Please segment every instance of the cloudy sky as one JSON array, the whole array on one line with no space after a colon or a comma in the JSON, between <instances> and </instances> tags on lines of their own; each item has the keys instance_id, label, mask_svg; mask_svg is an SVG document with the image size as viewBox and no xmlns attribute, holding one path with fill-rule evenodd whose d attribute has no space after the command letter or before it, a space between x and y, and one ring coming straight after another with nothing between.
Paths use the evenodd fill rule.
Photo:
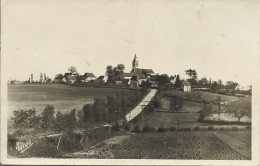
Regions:
<instances>
[{"instance_id":1,"label":"cloudy sky","mask_svg":"<svg viewBox=\"0 0 260 166\"><path fill-rule=\"evenodd\" d=\"M156 73L173 75L178 73L182 78L186 77L184 71L189 68L196 69L199 78L203 77L212 78L212 80L222 79L224 81L232 80L243 85L251 85L255 75L254 66L256 57L258 53L256 48L258 43L259 35L258 18L255 11L256 1L235 0L237 1L193 0L180 1L176 0L149 0L134 1L124 0L120 1L114 0L99 0L95 1L81 0L9 0L3 2L2 52L4 67L7 79L27 80L32 72L37 80L41 71L51 77L58 73L65 73L70 66L76 66L80 73L92 72L97 76L104 74L107 65L116 65L122 62L126 67L126 72L131 70L131 62L137 53L140 68L152 68Z\"/></svg>"}]
</instances>

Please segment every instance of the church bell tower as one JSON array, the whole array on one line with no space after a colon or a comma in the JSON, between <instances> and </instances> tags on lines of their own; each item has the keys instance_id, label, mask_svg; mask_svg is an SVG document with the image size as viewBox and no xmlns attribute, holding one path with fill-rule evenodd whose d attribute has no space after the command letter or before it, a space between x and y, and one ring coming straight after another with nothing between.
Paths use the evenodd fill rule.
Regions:
<instances>
[{"instance_id":1,"label":"church bell tower","mask_svg":"<svg viewBox=\"0 0 260 166\"><path fill-rule=\"evenodd\" d=\"M135 56L132 62L132 69L138 68L138 63L136 53Z\"/></svg>"}]
</instances>

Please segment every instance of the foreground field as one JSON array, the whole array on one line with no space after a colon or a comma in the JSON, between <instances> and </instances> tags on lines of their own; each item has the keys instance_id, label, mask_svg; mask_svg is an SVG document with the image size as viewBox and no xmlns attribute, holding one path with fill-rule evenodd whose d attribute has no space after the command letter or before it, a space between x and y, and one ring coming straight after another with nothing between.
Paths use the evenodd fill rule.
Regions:
<instances>
[{"instance_id":1,"label":"foreground field","mask_svg":"<svg viewBox=\"0 0 260 166\"><path fill-rule=\"evenodd\" d=\"M12 116L13 111L19 109L26 109L35 108L37 111L42 112L46 105L53 105L55 108L55 112L60 111L64 113L73 110L71 109L81 110L84 104L93 103L94 97L101 97L105 98L109 95L116 95L116 93L120 93L122 91L131 92L124 89L100 88L94 88L76 87L67 85L57 84L21 84L19 85L8 85L8 113L9 117Z\"/></svg>"},{"instance_id":2,"label":"foreground field","mask_svg":"<svg viewBox=\"0 0 260 166\"><path fill-rule=\"evenodd\" d=\"M249 159L251 158L251 135L249 131L247 132L215 132L215 135L225 142L226 143L233 149L243 155Z\"/></svg>"},{"instance_id":3,"label":"foreground field","mask_svg":"<svg viewBox=\"0 0 260 166\"><path fill-rule=\"evenodd\" d=\"M166 133L149 133L137 134L133 135L129 138L125 137L116 143L108 143L104 142L98 146L93 147L88 150L68 155L69 157L78 158L105 158L128 159L193 159L216 160L245 160L250 159L238 153L231 148L222 140L217 137L213 133L207 132L170 132ZM232 136L237 136L245 133L232 132ZM249 138L249 133L244 136ZM243 141L247 141L242 139L240 142Z\"/></svg>"}]
</instances>

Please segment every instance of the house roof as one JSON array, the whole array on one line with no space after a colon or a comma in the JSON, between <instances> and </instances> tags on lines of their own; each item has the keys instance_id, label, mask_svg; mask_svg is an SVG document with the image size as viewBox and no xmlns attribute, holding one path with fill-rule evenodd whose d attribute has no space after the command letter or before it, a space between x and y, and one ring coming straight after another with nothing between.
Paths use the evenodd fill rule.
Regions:
<instances>
[{"instance_id":1,"label":"house roof","mask_svg":"<svg viewBox=\"0 0 260 166\"><path fill-rule=\"evenodd\" d=\"M130 72L135 74L138 75L143 75L142 69L135 68Z\"/></svg>"},{"instance_id":2,"label":"house roof","mask_svg":"<svg viewBox=\"0 0 260 166\"><path fill-rule=\"evenodd\" d=\"M138 77L137 75L138 79L145 79L147 78L143 75L139 75Z\"/></svg>"},{"instance_id":3,"label":"house roof","mask_svg":"<svg viewBox=\"0 0 260 166\"><path fill-rule=\"evenodd\" d=\"M123 77L130 77L134 76L134 73L125 73L124 72Z\"/></svg>"},{"instance_id":4,"label":"house roof","mask_svg":"<svg viewBox=\"0 0 260 166\"><path fill-rule=\"evenodd\" d=\"M190 83L188 81L184 81L183 84L185 86L190 86Z\"/></svg>"},{"instance_id":5,"label":"house roof","mask_svg":"<svg viewBox=\"0 0 260 166\"><path fill-rule=\"evenodd\" d=\"M102 80L106 77L104 76L100 76L96 79L102 79Z\"/></svg>"},{"instance_id":6,"label":"house roof","mask_svg":"<svg viewBox=\"0 0 260 166\"><path fill-rule=\"evenodd\" d=\"M143 73L150 74L154 74L154 73L152 69L141 69Z\"/></svg>"},{"instance_id":7,"label":"house roof","mask_svg":"<svg viewBox=\"0 0 260 166\"><path fill-rule=\"evenodd\" d=\"M89 77L94 77L96 76L92 73L85 73L84 76L88 78Z\"/></svg>"},{"instance_id":8,"label":"house roof","mask_svg":"<svg viewBox=\"0 0 260 166\"><path fill-rule=\"evenodd\" d=\"M157 80L159 76L160 75L151 75L150 78L151 81L157 81Z\"/></svg>"},{"instance_id":9,"label":"house roof","mask_svg":"<svg viewBox=\"0 0 260 166\"><path fill-rule=\"evenodd\" d=\"M79 78L81 80L85 80L87 78L83 75L80 75Z\"/></svg>"},{"instance_id":10,"label":"house roof","mask_svg":"<svg viewBox=\"0 0 260 166\"><path fill-rule=\"evenodd\" d=\"M64 77L66 77L70 75L72 74L70 73L66 73L65 72Z\"/></svg>"}]
</instances>

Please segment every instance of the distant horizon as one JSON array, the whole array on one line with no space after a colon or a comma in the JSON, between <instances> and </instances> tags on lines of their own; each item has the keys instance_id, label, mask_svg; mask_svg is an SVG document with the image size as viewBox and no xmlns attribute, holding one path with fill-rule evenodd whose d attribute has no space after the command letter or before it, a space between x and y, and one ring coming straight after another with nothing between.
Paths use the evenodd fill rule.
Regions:
<instances>
[{"instance_id":1,"label":"distant horizon","mask_svg":"<svg viewBox=\"0 0 260 166\"><path fill-rule=\"evenodd\" d=\"M236 5L231 1L220 2L210 1L149 1L76 1L72 2L67 0L45 1L10 0L5 2L5 13L3 21L2 38L2 52L4 68L8 71L5 75L7 79L15 79L26 82L33 73L36 80L40 77L40 73L44 73L52 79L58 74L64 74L70 66L75 66L79 73L91 72L97 77L105 74L106 67L110 65L125 64L125 72L130 72L132 61L136 53L139 61L139 68L153 69L155 73L172 75L179 74L182 79L186 79L185 70L194 68L198 74L198 79L205 77L214 81L221 79L224 84L228 81L234 81L245 87L252 85L256 76L254 69L255 59L257 55L258 28L256 20L257 16L254 11L256 7L248 1L237 1Z\"/></svg>"}]
</instances>

